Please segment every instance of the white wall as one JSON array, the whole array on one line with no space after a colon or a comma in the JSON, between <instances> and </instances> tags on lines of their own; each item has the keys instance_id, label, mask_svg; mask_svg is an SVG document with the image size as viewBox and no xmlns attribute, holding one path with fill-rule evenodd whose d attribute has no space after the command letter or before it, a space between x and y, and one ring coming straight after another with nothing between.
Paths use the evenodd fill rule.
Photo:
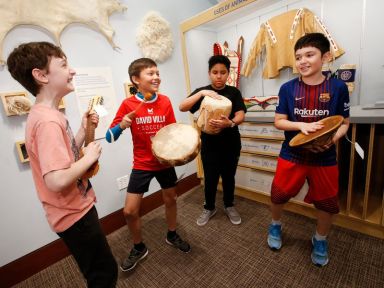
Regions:
<instances>
[{"instance_id":1,"label":"white wall","mask_svg":"<svg viewBox=\"0 0 384 288\"><path fill-rule=\"evenodd\" d=\"M123 83L129 79L127 72L128 65L135 59L141 57L139 50L135 43L135 36L136 30L141 20L146 13L152 10L158 11L161 15L171 23L175 46L172 57L165 62L159 65L162 81L161 92L169 96L172 100L177 120L181 122L189 123L189 114L179 112L177 106L186 95L183 63L181 53L179 25L182 21L212 6L212 2L208 0L191 0L187 1L169 0L150 0L138 2L131 0L122 0L129 9L124 13L115 13L110 18L110 23L115 30L114 42L121 48L120 52L114 51L107 41L102 35L86 26L74 24L70 25L63 33L61 39L62 47L65 52L72 67L93 67L108 66L112 69L114 85L118 104L125 98ZM0 267L55 240L57 236L50 229L46 221L42 207L37 198L29 165L19 163L15 142L19 140L24 140L24 132L26 116L17 116L7 117L1 106L0 168L1 174L0 207ZM116 178L130 173L132 158L132 146L128 132L117 143L111 144L102 141L103 151L100 161L101 170L92 181L98 198L97 206L100 218L122 208L125 191L119 191L116 182ZM7 57L11 50L20 43L32 41L54 41L50 34L42 29L30 26L22 26L11 31L4 42L4 57ZM80 119L74 93L65 97L66 105L65 113L69 119L73 130L78 130ZM6 68L0 68L0 92L25 90L15 81L11 77ZM196 171L196 166L194 162L177 169L179 175L185 172L185 177ZM160 188L155 180L149 189L152 194Z\"/></svg>"}]
</instances>

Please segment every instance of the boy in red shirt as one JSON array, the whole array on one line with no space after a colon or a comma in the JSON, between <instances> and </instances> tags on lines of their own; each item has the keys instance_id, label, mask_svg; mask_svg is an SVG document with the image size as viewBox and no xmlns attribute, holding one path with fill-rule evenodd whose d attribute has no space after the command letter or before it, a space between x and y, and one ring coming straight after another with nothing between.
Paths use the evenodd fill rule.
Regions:
<instances>
[{"instance_id":1,"label":"boy in red shirt","mask_svg":"<svg viewBox=\"0 0 384 288\"><path fill-rule=\"evenodd\" d=\"M157 93L161 81L156 63L148 58L140 58L131 63L128 70L131 81L138 91L135 95L124 100L120 106L112 123L106 134L106 138L108 142L116 141L125 129L130 128L132 137L134 158L123 212L132 236L134 246L129 255L123 262L120 267L124 271L129 271L134 269L138 262L147 256L148 250L142 241L141 228L141 221L139 213L142 198L144 193L148 191L150 182L155 177L161 186L165 209L168 231L166 238L167 243L186 253L190 251L190 246L187 242L182 240L176 232L176 223L177 209L176 200L177 196L176 189L177 176L174 168L162 165L154 156L151 149L151 139L162 127L176 122L171 102L167 96Z\"/></svg>"}]
</instances>

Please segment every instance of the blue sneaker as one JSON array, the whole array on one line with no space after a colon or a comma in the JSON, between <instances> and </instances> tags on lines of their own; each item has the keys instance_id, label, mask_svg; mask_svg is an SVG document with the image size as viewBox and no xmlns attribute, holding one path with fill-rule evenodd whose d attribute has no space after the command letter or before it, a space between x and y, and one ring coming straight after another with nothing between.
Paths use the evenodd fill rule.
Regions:
<instances>
[{"instance_id":1,"label":"blue sneaker","mask_svg":"<svg viewBox=\"0 0 384 288\"><path fill-rule=\"evenodd\" d=\"M273 250L278 250L281 248L282 244L282 238L281 236L282 232L281 225L272 225L272 223L269 227L269 232L267 240L269 247Z\"/></svg>"},{"instance_id":2,"label":"blue sneaker","mask_svg":"<svg viewBox=\"0 0 384 288\"><path fill-rule=\"evenodd\" d=\"M313 249L311 255L312 262L317 266L322 267L328 264L329 260L328 255L328 245L326 240L316 240L314 236L312 238Z\"/></svg>"}]
</instances>

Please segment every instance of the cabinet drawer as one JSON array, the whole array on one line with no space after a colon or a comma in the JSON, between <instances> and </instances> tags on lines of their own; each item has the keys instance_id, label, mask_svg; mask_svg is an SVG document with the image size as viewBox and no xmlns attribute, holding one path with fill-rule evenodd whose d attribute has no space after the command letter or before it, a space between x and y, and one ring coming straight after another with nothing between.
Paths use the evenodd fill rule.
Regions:
<instances>
[{"instance_id":1,"label":"cabinet drawer","mask_svg":"<svg viewBox=\"0 0 384 288\"><path fill-rule=\"evenodd\" d=\"M240 134L245 137L266 138L284 140L284 131L276 129L273 124L265 123L242 123L242 124L238 126Z\"/></svg>"},{"instance_id":2,"label":"cabinet drawer","mask_svg":"<svg viewBox=\"0 0 384 288\"><path fill-rule=\"evenodd\" d=\"M282 144L282 141L273 141L258 139L246 138L242 138L241 141L242 147L242 151L244 152L257 153L268 155L278 156L280 152Z\"/></svg>"},{"instance_id":3,"label":"cabinet drawer","mask_svg":"<svg viewBox=\"0 0 384 288\"><path fill-rule=\"evenodd\" d=\"M252 168L256 168L268 171L273 172L276 170L277 160L277 158L273 158L254 154L245 153L241 153L239 160L239 165L249 166Z\"/></svg>"},{"instance_id":4,"label":"cabinet drawer","mask_svg":"<svg viewBox=\"0 0 384 288\"><path fill-rule=\"evenodd\" d=\"M265 193L270 195L271 185L273 180L274 174L272 173L259 170L256 170L239 166L238 167L235 178L236 183L239 187L251 190Z\"/></svg>"},{"instance_id":5,"label":"cabinet drawer","mask_svg":"<svg viewBox=\"0 0 384 288\"><path fill-rule=\"evenodd\" d=\"M271 187L274 175L273 173L268 172L255 169L246 168L244 167L238 166L235 178L236 186L253 191L257 192L261 192L270 195ZM308 190L308 185L306 181L303 186L299 192L292 200L303 202Z\"/></svg>"}]
</instances>

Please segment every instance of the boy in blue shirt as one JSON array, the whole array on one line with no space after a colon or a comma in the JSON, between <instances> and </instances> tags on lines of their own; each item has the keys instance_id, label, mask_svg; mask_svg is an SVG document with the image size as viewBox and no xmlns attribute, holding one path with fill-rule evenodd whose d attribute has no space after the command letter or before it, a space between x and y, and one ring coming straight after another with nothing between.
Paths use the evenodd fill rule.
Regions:
<instances>
[{"instance_id":1,"label":"boy in blue shirt","mask_svg":"<svg viewBox=\"0 0 384 288\"><path fill-rule=\"evenodd\" d=\"M313 263L318 266L324 266L329 262L327 238L332 222L332 215L339 213L338 198L338 169L336 159L335 143L347 133L349 125L349 94L346 84L340 80L325 76L322 72L322 67L331 57L329 40L322 33L310 33L300 38L295 45L295 64L300 76L282 85L279 92L279 104L276 110L274 123L277 128L285 131L285 137L279 157L276 171L271 190L271 202L272 222L269 228L268 243L269 247L274 250L279 250L282 245L282 239L281 218L284 204L298 194L306 179L308 180L309 189L304 201L308 203L313 203L317 211L317 224L315 234L312 238L313 250L311 256ZM289 141L300 131L307 135L324 127L320 120L333 115L340 115L344 117L343 123L328 143L315 149L309 150L302 148L295 148L288 145Z\"/></svg>"}]
</instances>

